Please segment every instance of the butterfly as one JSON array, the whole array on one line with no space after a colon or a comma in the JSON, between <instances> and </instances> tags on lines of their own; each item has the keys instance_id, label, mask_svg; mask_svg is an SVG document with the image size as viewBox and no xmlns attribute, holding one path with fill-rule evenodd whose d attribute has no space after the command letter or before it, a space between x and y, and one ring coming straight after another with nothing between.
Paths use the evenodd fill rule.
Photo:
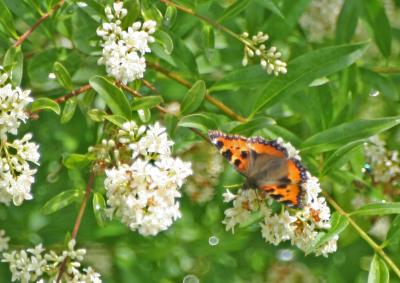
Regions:
<instances>
[{"instance_id":1,"label":"butterfly","mask_svg":"<svg viewBox=\"0 0 400 283\"><path fill-rule=\"evenodd\" d=\"M304 192L302 185L307 179L306 170L298 159L288 158L288 154L285 148L276 141L268 141L260 137L254 137L248 138L238 135L226 134L215 130L209 132L210 141L216 146L219 151L237 171L246 177L246 181L243 185L243 189L255 188L265 192L278 201L285 204L290 207L298 208L302 207L303 197Z\"/></svg>"}]
</instances>

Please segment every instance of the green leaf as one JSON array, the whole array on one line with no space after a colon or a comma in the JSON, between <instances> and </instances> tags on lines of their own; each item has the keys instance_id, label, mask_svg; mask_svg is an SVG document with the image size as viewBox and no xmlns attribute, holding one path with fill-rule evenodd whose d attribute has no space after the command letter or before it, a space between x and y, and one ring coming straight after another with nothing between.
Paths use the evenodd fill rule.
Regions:
<instances>
[{"instance_id":1,"label":"green leaf","mask_svg":"<svg viewBox=\"0 0 400 283\"><path fill-rule=\"evenodd\" d=\"M390 273L388 268L385 262L380 258L379 257L380 271L380 283L389 283L390 281Z\"/></svg>"},{"instance_id":2,"label":"green leaf","mask_svg":"<svg viewBox=\"0 0 400 283\"><path fill-rule=\"evenodd\" d=\"M277 139L279 137L283 138L286 141L290 141L290 143L297 147L302 143L301 139L291 132L285 128L281 127L277 125L271 125L266 128L262 130L265 134L265 135L273 139Z\"/></svg>"},{"instance_id":3,"label":"green leaf","mask_svg":"<svg viewBox=\"0 0 400 283\"><path fill-rule=\"evenodd\" d=\"M389 129L400 124L400 116L368 120L360 120L344 123L316 134L307 139L301 146L303 152L311 150L315 153L333 150L349 142L369 137Z\"/></svg>"},{"instance_id":4,"label":"green leaf","mask_svg":"<svg viewBox=\"0 0 400 283\"><path fill-rule=\"evenodd\" d=\"M171 28L174 24L176 19L177 11L176 7L172 6L168 6L166 9L165 14L163 20L163 25L167 28Z\"/></svg>"},{"instance_id":5,"label":"green leaf","mask_svg":"<svg viewBox=\"0 0 400 283\"><path fill-rule=\"evenodd\" d=\"M63 165L69 169L78 169L83 168L89 165L91 161L91 157L90 159L89 156L82 154L65 154L63 157Z\"/></svg>"},{"instance_id":6,"label":"green leaf","mask_svg":"<svg viewBox=\"0 0 400 283\"><path fill-rule=\"evenodd\" d=\"M59 105L51 99L42 97L43 98L38 98L33 101L31 105L30 110L31 112L35 112L43 109L50 110L54 112L59 115L61 111Z\"/></svg>"},{"instance_id":7,"label":"green leaf","mask_svg":"<svg viewBox=\"0 0 400 283\"><path fill-rule=\"evenodd\" d=\"M123 92L111 82L105 78L100 76L93 76L89 81L90 84L97 93L104 99L106 103L113 113L113 114L122 116L130 120L132 115L129 103L127 98Z\"/></svg>"},{"instance_id":8,"label":"green leaf","mask_svg":"<svg viewBox=\"0 0 400 283\"><path fill-rule=\"evenodd\" d=\"M15 86L19 86L22 80L23 70L23 55L20 47L14 48L16 47L10 47L7 51L4 57L3 66L11 69L10 73L9 71L9 76L11 80Z\"/></svg>"},{"instance_id":9,"label":"green leaf","mask_svg":"<svg viewBox=\"0 0 400 283\"><path fill-rule=\"evenodd\" d=\"M92 206L93 204L93 210L97 224L102 227L106 226L105 225L106 219L107 218L105 213L106 203L104 199L103 195L97 192L94 192L93 197L93 201Z\"/></svg>"},{"instance_id":10,"label":"green leaf","mask_svg":"<svg viewBox=\"0 0 400 283\"><path fill-rule=\"evenodd\" d=\"M13 17L7 6L4 2L4 0L0 0L0 24L2 24L7 32L15 38L18 38L18 36L15 28L14 21Z\"/></svg>"},{"instance_id":11,"label":"green leaf","mask_svg":"<svg viewBox=\"0 0 400 283\"><path fill-rule=\"evenodd\" d=\"M321 247L326 243L332 239L334 237L344 231L347 226L348 226L349 222L347 218L337 212L334 212L331 217L331 228L327 231L329 232L324 232L320 233L316 240L312 245L311 249L306 252L310 253Z\"/></svg>"},{"instance_id":12,"label":"green leaf","mask_svg":"<svg viewBox=\"0 0 400 283\"><path fill-rule=\"evenodd\" d=\"M150 121L151 117L151 113L149 109L147 108L145 109L141 109L137 110L138 116L140 120L144 123L146 123Z\"/></svg>"},{"instance_id":13,"label":"green leaf","mask_svg":"<svg viewBox=\"0 0 400 283\"><path fill-rule=\"evenodd\" d=\"M204 81L200 80L195 82L191 88L189 89L184 98L181 105L181 111L183 115L185 115L191 113L195 111L199 108L203 101L206 94L206 86Z\"/></svg>"},{"instance_id":14,"label":"green leaf","mask_svg":"<svg viewBox=\"0 0 400 283\"><path fill-rule=\"evenodd\" d=\"M311 0L297 0L295 1L284 1L282 6L280 10L281 14L274 13L271 17L269 17L264 26L258 29L261 30L266 30L271 37L275 39L286 38L296 26L301 16Z\"/></svg>"},{"instance_id":15,"label":"green leaf","mask_svg":"<svg viewBox=\"0 0 400 283\"><path fill-rule=\"evenodd\" d=\"M202 27L202 32L201 32L203 47L206 49L211 49L215 48L215 42L214 31L213 27L207 24L204 24Z\"/></svg>"},{"instance_id":16,"label":"green leaf","mask_svg":"<svg viewBox=\"0 0 400 283\"><path fill-rule=\"evenodd\" d=\"M135 98L131 103L131 109L134 110L145 109L149 109L155 107L161 103L163 102L163 100L161 96L146 96L139 98Z\"/></svg>"},{"instance_id":17,"label":"green leaf","mask_svg":"<svg viewBox=\"0 0 400 283\"><path fill-rule=\"evenodd\" d=\"M215 82L209 89L210 92L229 90L232 91L236 90L240 88L250 89L257 88L266 84L270 79L271 81L271 76L268 76L265 71L258 65L246 67L243 68L235 69L229 73L223 76L223 78Z\"/></svg>"},{"instance_id":18,"label":"green leaf","mask_svg":"<svg viewBox=\"0 0 400 283\"><path fill-rule=\"evenodd\" d=\"M356 43L358 44L341 45L328 47L312 51L296 58L288 64L288 71L287 75L275 77L266 83L265 86L260 93L256 103L255 104L255 109L251 116L253 116L260 111L264 109L283 97L295 93L304 89L313 81L318 78L332 74L349 66L355 62L366 50L368 44L364 43Z\"/></svg>"},{"instance_id":19,"label":"green leaf","mask_svg":"<svg viewBox=\"0 0 400 283\"><path fill-rule=\"evenodd\" d=\"M71 98L65 103L63 111L61 115L61 120L60 118L61 123L66 123L71 120L75 113L76 108L77 104L77 100L76 97L72 97L74 98Z\"/></svg>"},{"instance_id":20,"label":"green leaf","mask_svg":"<svg viewBox=\"0 0 400 283\"><path fill-rule=\"evenodd\" d=\"M174 44L172 39L168 33L160 29L159 29L155 32L154 36L157 42L161 44L164 47L164 51L169 55L171 54L174 48Z\"/></svg>"},{"instance_id":21,"label":"green leaf","mask_svg":"<svg viewBox=\"0 0 400 283\"><path fill-rule=\"evenodd\" d=\"M194 128L204 132L208 132L208 130L214 129L218 128L214 120L205 114L193 114L186 116L182 117L178 123L178 126L181 127Z\"/></svg>"},{"instance_id":22,"label":"green leaf","mask_svg":"<svg viewBox=\"0 0 400 283\"><path fill-rule=\"evenodd\" d=\"M260 5L271 11L274 14L282 19L285 19L285 17L279 7L275 4L273 0L256 0L255 2L259 5Z\"/></svg>"},{"instance_id":23,"label":"green leaf","mask_svg":"<svg viewBox=\"0 0 400 283\"><path fill-rule=\"evenodd\" d=\"M385 12L385 10L382 1L378 0L367 0L369 1L362 0L358 0L359 5L361 5L363 11L363 15L365 20L372 30L373 35L376 43L380 51L385 57L389 57L391 53L391 43L392 37L390 24Z\"/></svg>"},{"instance_id":24,"label":"green leaf","mask_svg":"<svg viewBox=\"0 0 400 283\"><path fill-rule=\"evenodd\" d=\"M140 14L141 8L140 1L138 0L132 0L124 2L124 8L128 10L129 11L122 21L122 26L124 30L128 29L137 19Z\"/></svg>"},{"instance_id":25,"label":"green leaf","mask_svg":"<svg viewBox=\"0 0 400 283\"><path fill-rule=\"evenodd\" d=\"M399 100L399 94L396 86L393 82L393 81L386 77L372 71L364 68L360 68L360 73L366 86L370 86L372 89L370 90L379 90L386 97L391 100Z\"/></svg>"},{"instance_id":26,"label":"green leaf","mask_svg":"<svg viewBox=\"0 0 400 283\"><path fill-rule=\"evenodd\" d=\"M380 267L379 256L376 254L375 254L371 262L369 270L368 279L368 283L379 283L381 282L380 275Z\"/></svg>"},{"instance_id":27,"label":"green leaf","mask_svg":"<svg viewBox=\"0 0 400 283\"><path fill-rule=\"evenodd\" d=\"M141 0L142 7L141 11L144 19L147 20L154 20L158 23L161 23L163 19L163 16L159 9L153 4L153 0L143 0L142 2Z\"/></svg>"},{"instance_id":28,"label":"green leaf","mask_svg":"<svg viewBox=\"0 0 400 283\"><path fill-rule=\"evenodd\" d=\"M230 132L244 135L249 136L258 130L267 128L271 125L276 124L275 120L269 117L259 117L252 120L234 127Z\"/></svg>"},{"instance_id":29,"label":"green leaf","mask_svg":"<svg viewBox=\"0 0 400 283\"><path fill-rule=\"evenodd\" d=\"M357 24L358 20L358 10L357 1L353 0L346 0L343 5L337 20L336 29L336 41L339 43L349 43L356 29Z\"/></svg>"},{"instance_id":30,"label":"green leaf","mask_svg":"<svg viewBox=\"0 0 400 283\"><path fill-rule=\"evenodd\" d=\"M249 0L237 0L236 2L231 5L226 9L222 15L218 20L220 22L224 21L234 17L244 10L248 5L251 1Z\"/></svg>"},{"instance_id":31,"label":"green leaf","mask_svg":"<svg viewBox=\"0 0 400 283\"><path fill-rule=\"evenodd\" d=\"M87 113L91 120L95 121L96 122L100 122L104 121L105 118L104 118L107 114L106 112L98 109L91 109L91 110L87 112Z\"/></svg>"},{"instance_id":32,"label":"green leaf","mask_svg":"<svg viewBox=\"0 0 400 283\"><path fill-rule=\"evenodd\" d=\"M74 190L70 190L64 191L54 197L48 201L46 203L42 208L42 212L47 215L55 212L75 202L79 201L82 197L83 193L82 190L72 189Z\"/></svg>"},{"instance_id":33,"label":"green leaf","mask_svg":"<svg viewBox=\"0 0 400 283\"><path fill-rule=\"evenodd\" d=\"M57 80L61 86L70 91L74 90L73 89L73 87L71 77L67 69L59 62L55 62L53 67Z\"/></svg>"},{"instance_id":34,"label":"green leaf","mask_svg":"<svg viewBox=\"0 0 400 283\"><path fill-rule=\"evenodd\" d=\"M392 222L390 226L390 228L387 234L386 239L384 242L383 246L398 245L400 241L400 215L397 215Z\"/></svg>"},{"instance_id":35,"label":"green leaf","mask_svg":"<svg viewBox=\"0 0 400 283\"><path fill-rule=\"evenodd\" d=\"M380 203L374 203L365 205L354 211L349 214L351 215L363 216L376 215L400 214L400 203L389 203L384 202Z\"/></svg>"},{"instance_id":36,"label":"green leaf","mask_svg":"<svg viewBox=\"0 0 400 283\"><path fill-rule=\"evenodd\" d=\"M124 123L129 121L125 118L125 117L117 115L104 115L102 118L107 120L108 121L121 128Z\"/></svg>"},{"instance_id":37,"label":"green leaf","mask_svg":"<svg viewBox=\"0 0 400 283\"><path fill-rule=\"evenodd\" d=\"M352 153L359 149L361 145L365 143L365 140L358 140L349 143L339 148L333 153L328 157L324 163L324 166L321 173L321 176L323 176L330 172L332 170L340 168L342 166L352 158Z\"/></svg>"}]
</instances>

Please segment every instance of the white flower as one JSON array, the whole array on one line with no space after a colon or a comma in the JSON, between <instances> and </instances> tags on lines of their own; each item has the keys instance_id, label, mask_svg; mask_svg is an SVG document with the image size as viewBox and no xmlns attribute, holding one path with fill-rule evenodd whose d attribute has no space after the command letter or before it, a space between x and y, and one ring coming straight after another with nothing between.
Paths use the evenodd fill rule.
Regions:
<instances>
[{"instance_id":1,"label":"white flower","mask_svg":"<svg viewBox=\"0 0 400 283\"><path fill-rule=\"evenodd\" d=\"M269 36L260 31L256 35L252 36L251 40L248 39L249 35L247 32L243 33L242 36L243 40L247 40L252 47L250 47L246 44L244 48L244 56L242 60L243 67L248 64L248 58L256 56L260 58L260 64L262 68L266 70L268 74L272 74L272 73L276 76L287 73L287 64L280 59L282 54L278 52L276 47L274 46L267 50L265 44L265 43L269 38Z\"/></svg>"},{"instance_id":2,"label":"white flower","mask_svg":"<svg viewBox=\"0 0 400 283\"><path fill-rule=\"evenodd\" d=\"M393 182L396 178L400 177L400 163L398 157L398 150L389 150L387 149L384 141L377 136L374 136L369 139L369 143L365 143L364 148L364 153L368 163L365 166L363 170L368 173L372 174L373 178L375 182L380 182L384 183Z\"/></svg>"},{"instance_id":3,"label":"white flower","mask_svg":"<svg viewBox=\"0 0 400 283\"><path fill-rule=\"evenodd\" d=\"M0 253L1 253L7 250L8 248L8 243L10 239L9 237L6 237L6 234L4 230L0 230Z\"/></svg>"},{"instance_id":4,"label":"white flower","mask_svg":"<svg viewBox=\"0 0 400 283\"><path fill-rule=\"evenodd\" d=\"M187 177L192 174L190 163L184 162L178 158L170 157L172 141L168 139L165 128L161 127L158 123L147 127L138 127L135 123L127 122L122 127L118 134L117 139L125 145L127 150L131 150L129 163L122 163L106 171L106 178L104 182L107 197L108 213L109 217L117 217L132 230L144 235L155 235L171 226L174 221L181 216L177 199L181 197L179 189Z\"/></svg>"},{"instance_id":5,"label":"white flower","mask_svg":"<svg viewBox=\"0 0 400 283\"><path fill-rule=\"evenodd\" d=\"M139 22L134 23L126 30L122 30L121 23L121 19L126 16L127 10L123 8L123 2L119 2L113 4L113 11L110 7L106 7L105 12L107 17L110 22L105 22L98 29L96 34L102 38L102 48L103 46L102 56L98 61L99 64L104 64L109 75L125 83L127 83L142 78L146 68L146 62L144 57L145 53L152 52L148 44L154 42L154 37L150 35L155 32L156 22L151 20L143 23Z\"/></svg>"},{"instance_id":6,"label":"white flower","mask_svg":"<svg viewBox=\"0 0 400 283\"><path fill-rule=\"evenodd\" d=\"M37 245L36 247L27 249L3 254L2 262L9 263L9 267L12 274L12 281L18 280L22 282L55 282L59 272L60 266L66 257L69 257L65 269L61 282L94 283L101 283L100 274L95 272L91 267L84 268L81 272L81 261L83 261L86 250L82 249L75 250L75 240L71 240L68 244L68 249L61 252L61 254L58 254L53 251L46 253L46 251L41 244Z\"/></svg>"},{"instance_id":7,"label":"white flower","mask_svg":"<svg viewBox=\"0 0 400 283\"><path fill-rule=\"evenodd\" d=\"M26 90L24 91L18 87L14 89L10 83L3 86L2 87L0 83L0 136L2 139L6 139L6 134L8 133L16 135L21 121L24 122L28 119L28 117L25 111L26 106L34 100L30 96L30 90ZM4 81L4 74L2 74L1 81Z\"/></svg>"},{"instance_id":8,"label":"white flower","mask_svg":"<svg viewBox=\"0 0 400 283\"><path fill-rule=\"evenodd\" d=\"M15 206L21 205L24 200L30 200L33 198L31 192L31 187L34 181L34 175L37 170L30 168L29 161L38 165L40 155L38 151L38 145L30 141L32 134L26 134L21 140L15 139L12 143L4 142L4 146L0 149L0 202L4 203L8 205L12 200Z\"/></svg>"}]
</instances>

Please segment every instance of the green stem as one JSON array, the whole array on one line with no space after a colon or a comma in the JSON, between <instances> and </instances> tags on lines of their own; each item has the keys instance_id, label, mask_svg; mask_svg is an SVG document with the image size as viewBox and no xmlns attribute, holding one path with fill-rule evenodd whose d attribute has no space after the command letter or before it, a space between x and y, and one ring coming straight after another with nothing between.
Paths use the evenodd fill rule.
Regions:
<instances>
[{"instance_id":1,"label":"green stem","mask_svg":"<svg viewBox=\"0 0 400 283\"><path fill-rule=\"evenodd\" d=\"M367 234L350 216L350 215L341 208L333 199L328 193L324 192L323 193L324 195L330 204L343 216L347 218L350 224L358 233L373 249L376 253L380 255L383 260L389 265L399 278L400 278L400 270L398 267L379 245L370 237Z\"/></svg>"},{"instance_id":2,"label":"green stem","mask_svg":"<svg viewBox=\"0 0 400 283\"><path fill-rule=\"evenodd\" d=\"M247 40L243 38L242 37L231 30L220 24L219 23L208 18L198 14L192 10L186 7L177 4L169 0L159 0L169 6L172 6L185 13L188 14L192 15L209 24L222 31L241 42L245 45L247 46L254 51L257 49Z\"/></svg>"}]
</instances>

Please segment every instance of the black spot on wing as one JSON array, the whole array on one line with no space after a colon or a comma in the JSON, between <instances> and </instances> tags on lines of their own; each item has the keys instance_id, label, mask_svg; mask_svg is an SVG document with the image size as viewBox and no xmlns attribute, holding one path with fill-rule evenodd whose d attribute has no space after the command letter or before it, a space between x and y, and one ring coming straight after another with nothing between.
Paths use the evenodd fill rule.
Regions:
<instances>
[{"instance_id":1,"label":"black spot on wing","mask_svg":"<svg viewBox=\"0 0 400 283\"><path fill-rule=\"evenodd\" d=\"M217 143L215 144L218 149L221 149L224 145L225 144L221 141L217 141Z\"/></svg>"},{"instance_id":2,"label":"black spot on wing","mask_svg":"<svg viewBox=\"0 0 400 283\"><path fill-rule=\"evenodd\" d=\"M234 165L238 167L239 165L240 167L241 161L242 160L237 159L235 159L234 164Z\"/></svg>"},{"instance_id":3,"label":"black spot on wing","mask_svg":"<svg viewBox=\"0 0 400 283\"><path fill-rule=\"evenodd\" d=\"M278 194L272 194L270 195L273 199L278 200L280 200L283 196L284 195Z\"/></svg>"},{"instance_id":4,"label":"black spot on wing","mask_svg":"<svg viewBox=\"0 0 400 283\"><path fill-rule=\"evenodd\" d=\"M232 157L232 151L228 149L229 150L227 150L223 152L222 153L222 154L226 159L230 161Z\"/></svg>"},{"instance_id":5,"label":"black spot on wing","mask_svg":"<svg viewBox=\"0 0 400 283\"><path fill-rule=\"evenodd\" d=\"M240 153L241 158L246 159L248 155L247 151L241 151L241 155Z\"/></svg>"}]
</instances>

